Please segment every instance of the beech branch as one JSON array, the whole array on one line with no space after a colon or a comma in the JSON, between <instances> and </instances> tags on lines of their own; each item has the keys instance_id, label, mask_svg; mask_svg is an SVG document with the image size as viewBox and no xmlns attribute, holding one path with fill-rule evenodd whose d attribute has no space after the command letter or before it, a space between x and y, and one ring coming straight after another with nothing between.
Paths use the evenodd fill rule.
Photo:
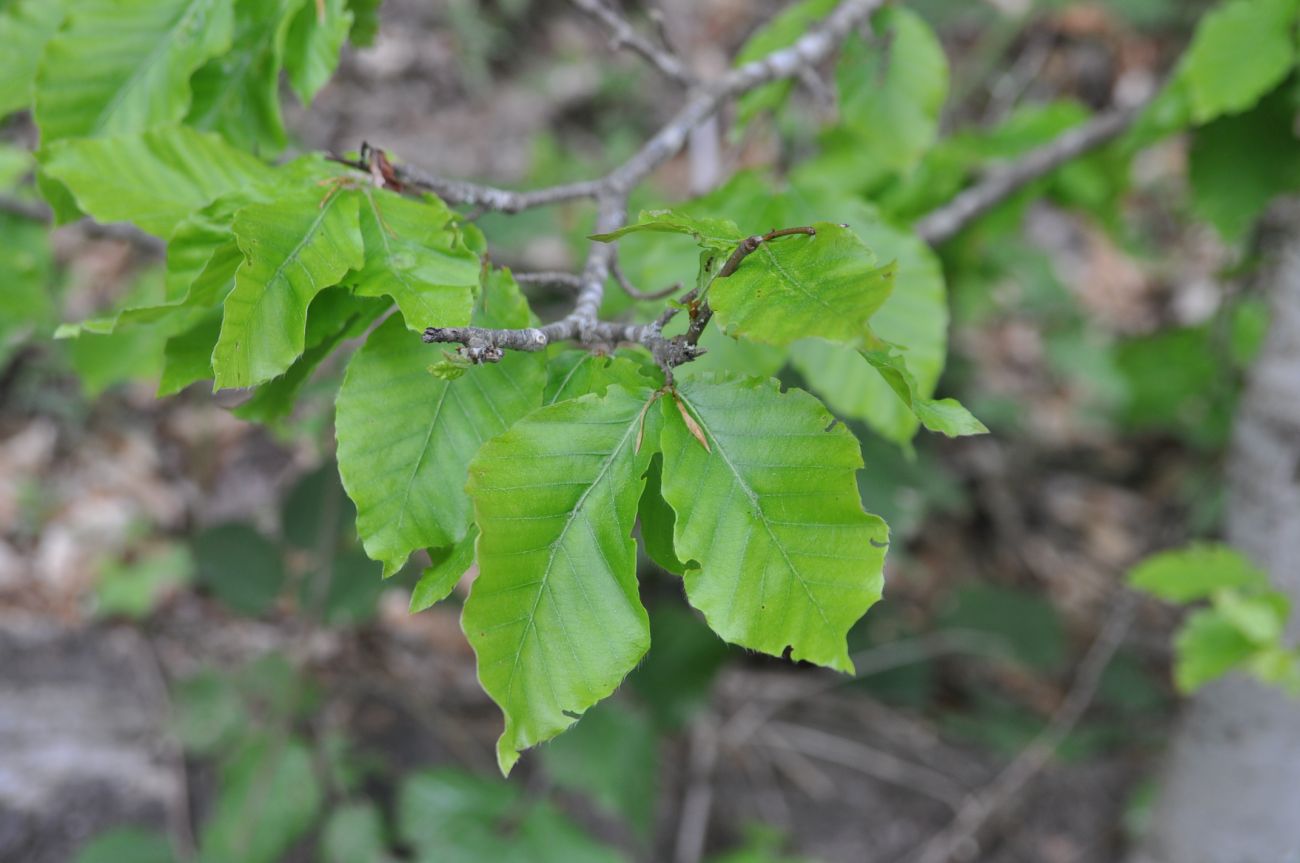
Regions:
<instances>
[{"instance_id":1,"label":"beech branch","mask_svg":"<svg viewBox=\"0 0 1300 863\"><path fill-rule=\"evenodd\" d=\"M952 200L921 218L915 225L916 234L932 245L937 245L953 237L968 225L1031 183L1070 161L1112 140L1129 128L1140 111L1140 107L1111 110L1063 133L1051 142L1031 151L1004 168L989 173L984 179L955 196Z\"/></svg>"},{"instance_id":2,"label":"beech branch","mask_svg":"<svg viewBox=\"0 0 1300 863\"><path fill-rule=\"evenodd\" d=\"M857 26L865 22L885 0L843 0L828 16L789 46L733 69L716 80L695 86L683 107L630 158L601 178L525 192L516 192L432 176L407 168L398 168L398 177L404 184L433 191L448 202L514 212L541 205L593 197L599 206L596 233L610 233L625 225L629 191L683 148L692 129L716 113L727 101L770 82L790 78L828 58ZM573 340L590 347L614 346L622 342L635 342L646 346L669 377L672 368L701 355L695 340L664 339L660 321L644 325L617 325L598 321L598 313L616 253L615 245L594 241L589 248L574 309L563 318L539 328L506 331L477 328L429 328L423 336L427 343L461 343L465 356L475 362L498 361L506 350L539 350L556 340ZM666 323L671 313L660 318Z\"/></svg>"},{"instance_id":3,"label":"beech branch","mask_svg":"<svg viewBox=\"0 0 1300 863\"><path fill-rule=\"evenodd\" d=\"M666 77L684 86L691 87L695 82L695 78L682 60L665 47L657 46L638 31L630 23L603 0L571 0L572 5L599 21L610 32L611 42L615 48L625 47L642 57Z\"/></svg>"}]
</instances>

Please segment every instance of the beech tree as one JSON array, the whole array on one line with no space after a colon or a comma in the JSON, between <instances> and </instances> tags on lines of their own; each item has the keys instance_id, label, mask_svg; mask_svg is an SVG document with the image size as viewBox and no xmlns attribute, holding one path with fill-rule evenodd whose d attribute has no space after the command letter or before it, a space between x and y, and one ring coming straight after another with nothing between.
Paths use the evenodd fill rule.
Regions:
<instances>
[{"instance_id":1,"label":"beech tree","mask_svg":"<svg viewBox=\"0 0 1300 863\"><path fill-rule=\"evenodd\" d=\"M949 77L943 50L922 17L902 2L803 0L754 33L724 74L701 78L663 42L601 0L573 0L619 45L681 88L680 108L628 158L600 177L516 191L436 175L370 143L349 154L301 153L288 160L280 81L306 106L334 72L343 43L372 40L380 11L375 0L13 0L0 8L0 111L30 110L40 136L35 153L14 155L36 180L4 201L10 215L58 224L85 218L166 250L160 295L57 330L67 340L149 326L166 335L160 397L200 382L249 394L236 413L255 422L282 418L325 358L357 345L336 398L337 462L366 552L390 577L422 551L431 559L411 599L414 612L445 599L472 563L479 569L462 614L483 688L504 713L497 762L506 774L525 750L559 735L617 688L650 648L650 620L637 591L638 550L681 578L686 598L723 640L755 651L852 672L845 634L881 597L890 529L859 493L860 443L840 419L855 419L904 448L920 430L956 437L988 431L960 402L935 394L947 353L947 298L939 249L991 212L1045 193L1054 174L1100 148L1122 161L1169 134L1193 130L1192 182L1204 211L1217 225L1245 232L1276 192L1299 185L1294 136L1295 0L1230 0L1203 19L1189 48L1155 98L1089 116L1080 112L998 154L922 164L937 145ZM841 133L792 170L744 172L698 198L629 212L650 175L681 152L701 124L783 110L797 83L830 71L837 81ZM515 273L493 261L493 238L476 224L483 212L512 213L589 200L597 216L579 273ZM1123 600L1079 675L1078 700L987 797L976 798L923 860L948 860L1002 794L1017 793L1078 715L1129 621L1132 600ZM1260 136L1284 142L1243 179L1224 179L1216 166L1240 143ZM1253 392L1273 392L1273 365L1293 367L1294 317L1283 310ZM625 262L650 250L672 256L684 287L637 284ZM573 291L569 312L541 322L520 287L540 283ZM1217 821L1203 794L1178 795L1180 836ZM1240 465L1251 460L1266 396L1256 396L1239 422ZM1273 559L1244 525L1230 537L1284 580L1295 555ZM870 165L882 181L846 189L837 175L849 155ZM809 388L783 387L771 375L789 363ZM1248 860L1281 859L1295 839L1279 839ZM1229 696L1233 711L1280 695ZM1290 701L1266 722L1295 722ZM1296 732L1269 725L1294 749Z\"/></svg>"}]
</instances>

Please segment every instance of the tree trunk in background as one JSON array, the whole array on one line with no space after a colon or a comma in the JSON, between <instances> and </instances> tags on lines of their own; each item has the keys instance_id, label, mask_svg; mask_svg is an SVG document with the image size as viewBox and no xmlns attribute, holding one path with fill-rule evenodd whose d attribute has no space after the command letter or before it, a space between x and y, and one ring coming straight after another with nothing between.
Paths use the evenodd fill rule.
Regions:
<instances>
[{"instance_id":1,"label":"tree trunk in background","mask_svg":"<svg viewBox=\"0 0 1300 863\"><path fill-rule=\"evenodd\" d=\"M1172 743L1151 827L1137 863L1297 863L1300 859L1300 699L1236 675L1205 688L1191 702ZM1272 313L1270 330L1238 410L1228 467L1228 541L1270 572L1274 585L1290 598L1294 611L1289 634L1293 641L1300 632L1300 435L1300 201L1289 201L1276 209L1266 224L1263 249L1267 257L1263 278Z\"/></svg>"}]
</instances>

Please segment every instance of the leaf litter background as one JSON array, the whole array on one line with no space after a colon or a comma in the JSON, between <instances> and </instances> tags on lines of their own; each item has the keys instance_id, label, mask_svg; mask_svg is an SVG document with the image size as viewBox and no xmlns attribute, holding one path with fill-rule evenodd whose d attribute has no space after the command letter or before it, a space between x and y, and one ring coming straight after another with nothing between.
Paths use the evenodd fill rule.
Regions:
<instances>
[{"instance_id":1,"label":"leaf litter background","mask_svg":"<svg viewBox=\"0 0 1300 863\"><path fill-rule=\"evenodd\" d=\"M1128 214L1158 240L1143 257L1125 251L1095 222L1046 204L961 265L949 287L956 320L947 385L995 429L982 439L920 441L915 462L864 433L863 495L894 529L885 598L851 636L861 681L725 649L682 609L678 583L644 560L641 590L651 610L655 649L614 706L593 712L573 734L524 759L512 783L543 797L630 859L670 860L692 792L710 791L709 854L750 847L753 859L900 860L949 822L953 805L988 781L1050 718L1122 572L1145 553L1214 528L1219 460L1237 377L1204 357L1213 313L1235 284L1221 276L1233 259L1210 228L1189 224L1178 186L1187 145L1177 138L1139 160ZM409 849L422 846L404 809L440 788L407 780L420 767L455 767L492 779L500 716L479 687L453 604L408 615L409 576L385 584L354 543L351 508L336 482L327 408L342 365L326 365L282 434L243 423L198 387L159 403L148 386L118 385L155 347L51 342L31 337L0 368L0 776L0 860L61 861L106 828L131 825L200 833L205 846L237 841L223 789L238 783L239 764L265 762L255 747L220 762L223 680L237 679L258 727L289 727L316 751L280 750L274 773L291 786L303 760L338 747L361 777L322 785L323 797L378 803ZM483 16L470 4L386 0L376 47L346 52L341 71L310 110L291 112L289 134L307 148L351 149L364 138L441 173L519 185L577 178L618 160L674 105L673 94L560 2L498 2ZM942 3L918 4L943 35L955 71L948 126L997 121L1016 103L1070 97L1100 107L1117 88L1156 79L1183 43L1196 12L1174 2L1022 5L1006 0L965 15ZM997 818L984 846L987 861L1109 861L1142 816L1147 783L1174 706L1166 672L1171 614L1150 603L1103 682L1092 710L1021 803ZM69 227L54 234L63 280L60 319L83 319L142 286L140 250ZM482 220L499 260L522 269L571 269L587 212L565 208ZM779 3L680 4L692 24L677 36L701 67L718 66ZM289 830L283 860L316 860L343 840ZM769 129L742 138L740 163L763 163L776 152ZM511 800L491 784L478 805L456 822L458 831ZM355 808L328 829L364 837L371 810ZM660 175L666 197L685 193L682 159ZM11 121L4 137L29 143L31 127ZM565 298L533 294L540 314ZM301 695L301 705L262 696L279 690ZM279 812L281 828L303 813Z\"/></svg>"}]
</instances>

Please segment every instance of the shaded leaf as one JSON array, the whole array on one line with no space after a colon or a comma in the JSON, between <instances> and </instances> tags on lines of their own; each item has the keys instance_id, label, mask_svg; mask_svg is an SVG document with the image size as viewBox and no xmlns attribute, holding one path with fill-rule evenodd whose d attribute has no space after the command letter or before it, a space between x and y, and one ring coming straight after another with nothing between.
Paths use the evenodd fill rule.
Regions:
<instances>
[{"instance_id":1,"label":"shaded leaf","mask_svg":"<svg viewBox=\"0 0 1300 863\"><path fill-rule=\"evenodd\" d=\"M102 834L94 838L79 851L72 863L118 863L128 860L132 863L173 863L176 859L167 836L135 828L119 828Z\"/></svg>"},{"instance_id":2,"label":"shaded leaf","mask_svg":"<svg viewBox=\"0 0 1300 863\"><path fill-rule=\"evenodd\" d=\"M233 42L230 49L210 61L196 72L192 79L193 101L186 119L188 125L218 132L239 148L273 155L282 150L286 142L279 97L279 79L284 57L286 40L295 11L314 4L309 0L235 0Z\"/></svg>"},{"instance_id":3,"label":"shaded leaf","mask_svg":"<svg viewBox=\"0 0 1300 863\"><path fill-rule=\"evenodd\" d=\"M257 530L245 524L231 523L206 529L194 539L194 551L200 579L215 595L235 610L249 614L259 614L268 610L277 598L286 578L279 550Z\"/></svg>"},{"instance_id":4,"label":"shaded leaf","mask_svg":"<svg viewBox=\"0 0 1300 863\"><path fill-rule=\"evenodd\" d=\"M221 768L218 796L200 837L204 863L274 863L313 823L321 802L320 786L312 766L312 754L301 742L268 735L257 735L251 737Z\"/></svg>"},{"instance_id":5,"label":"shaded leaf","mask_svg":"<svg viewBox=\"0 0 1300 863\"><path fill-rule=\"evenodd\" d=\"M638 517L643 551L659 566L676 575L682 575L686 571L687 565L677 558L673 543L676 517L674 511L663 498L661 489L662 467L662 457L656 453L653 457L647 470L645 488L638 506Z\"/></svg>"},{"instance_id":6,"label":"shaded leaf","mask_svg":"<svg viewBox=\"0 0 1300 863\"><path fill-rule=\"evenodd\" d=\"M547 774L557 786L588 797L608 813L620 818L635 830L642 839L648 838L655 812L658 768L657 737L653 726L642 714L616 702L606 702L586 712L576 726L541 750L540 755Z\"/></svg>"},{"instance_id":7,"label":"shaded leaf","mask_svg":"<svg viewBox=\"0 0 1300 863\"><path fill-rule=\"evenodd\" d=\"M400 792L396 813L401 837L415 849L418 863L551 863L618 863L622 856L594 841L547 803L523 798L519 789L503 782L483 779L452 770L443 769L416 774L407 779Z\"/></svg>"},{"instance_id":8,"label":"shaded leaf","mask_svg":"<svg viewBox=\"0 0 1300 863\"><path fill-rule=\"evenodd\" d=\"M394 316L373 332L349 364L337 402L338 461L343 482L358 509L357 529L369 556L383 563L385 577L397 571L414 549L451 546L463 538L470 524L470 504L464 489L467 466L484 441L506 430L519 418L540 404L544 374L541 354L510 352L501 363L479 365L454 381L439 379L427 370L438 354ZM499 272L490 280L477 322L485 326L527 326L530 316L512 278Z\"/></svg>"},{"instance_id":9,"label":"shaded leaf","mask_svg":"<svg viewBox=\"0 0 1300 863\"><path fill-rule=\"evenodd\" d=\"M430 550L431 565L425 569L412 591L409 607L411 613L422 611L445 599L452 591L474 562L478 530L476 526L471 525L464 538L454 545L446 548Z\"/></svg>"}]
</instances>

